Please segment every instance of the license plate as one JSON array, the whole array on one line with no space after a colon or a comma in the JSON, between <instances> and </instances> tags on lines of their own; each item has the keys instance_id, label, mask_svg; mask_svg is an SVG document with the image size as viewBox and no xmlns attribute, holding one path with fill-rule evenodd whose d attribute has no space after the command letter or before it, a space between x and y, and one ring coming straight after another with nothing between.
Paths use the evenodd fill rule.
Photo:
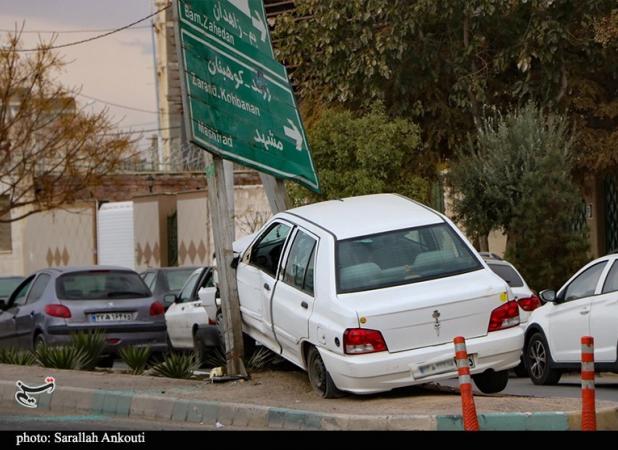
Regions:
<instances>
[{"instance_id":1,"label":"license plate","mask_svg":"<svg viewBox=\"0 0 618 450\"><path fill-rule=\"evenodd\" d=\"M91 322L104 322L125 321L129 321L133 320L134 314L132 313L115 312L113 313L99 313L91 314L90 319Z\"/></svg>"},{"instance_id":2,"label":"license plate","mask_svg":"<svg viewBox=\"0 0 618 450\"><path fill-rule=\"evenodd\" d=\"M447 360L441 361L434 363L418 366L418 374L415 378L422 378L444 373L452 372L457 370L456 362L455 357ZM475 360L474 355L469 355L468 358L469 365L471 369L475 367Z\"/></svg>"}]
</instances>

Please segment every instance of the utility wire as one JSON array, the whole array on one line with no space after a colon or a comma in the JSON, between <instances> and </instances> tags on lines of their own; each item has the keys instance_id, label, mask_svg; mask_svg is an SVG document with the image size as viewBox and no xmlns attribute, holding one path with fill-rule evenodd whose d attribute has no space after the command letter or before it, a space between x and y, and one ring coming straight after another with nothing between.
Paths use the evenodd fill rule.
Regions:
<instances>
[{"instance_id":1,"label":"utility wire","mask_svg":"<svg viewBox=\"0 0 618 450\"><path fill-rule=\"evenodd\" d=\"M58 49L67 47L74 46L86 43L103 38L116 33L127 29L132 27L137 24L149 19L153 17L167 9L171 7L171 3L166 6L143 18L122 27L115 29L106 33L91 37L91 38L81 40L70 43L55 46L43 47L48 50ZM34 49L12 49L12 51L17 52L33 52L38 51L42 48L36 48ZM4 51L9 50L5 48Z\"/></svg>"},{"instance_id":2,"label":"utility wire","mask_svg":"<svg viewBox=\"0 0 618 450\"><path fill-rule=\"evenodd\" d=\"M78 96L86 98L91 100L112 106L133 111L154 114L160 114L156 111L147 110L129 106L118 104L94 97L80 93L79 92Z\"/></svg>"},{"instance_id":3,"label":"utility wire","mask_svg":"<svg viewBox=\"0 0 618 450\"><path fill-rule=\"evenodd\" d=\"M94 29L72 30L24 30L20 31L13 29L0 29L0 32L12 33L17 32L20 34L58 34L91 33L100 33L112 31L116 29L110 28L106 29ZM140 29L150 29L153 25L145 25L143 26L137 26L130 28L135 30Z\"/></svg>"}]
</instances>

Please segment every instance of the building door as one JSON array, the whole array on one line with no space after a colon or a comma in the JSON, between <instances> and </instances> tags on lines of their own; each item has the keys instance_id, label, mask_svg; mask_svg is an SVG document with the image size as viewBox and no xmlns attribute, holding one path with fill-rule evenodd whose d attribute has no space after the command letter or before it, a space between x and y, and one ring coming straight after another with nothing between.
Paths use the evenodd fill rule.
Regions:
<instances>
[{"instance_id":1,"label":"building door","mask_svg":"<svg viewBox=\"0 0 618 450\"><path fill-rule=\"evenodd\" d=\"M606 234L606 251L608 252L618 251L618 175L605 177L605 194Z\"/></svg>"},{"instance_id":2,"label":"building door","mask_svg":"<svg viewBox=\"0 0 618 450\"><path fill-rule=\"evenodd\" d=\"M168 257L167 266L172 267L178 266L178 233L177 212L174 212L173 214L167 217L167 231Z\"/></svg>"}]
</instances>

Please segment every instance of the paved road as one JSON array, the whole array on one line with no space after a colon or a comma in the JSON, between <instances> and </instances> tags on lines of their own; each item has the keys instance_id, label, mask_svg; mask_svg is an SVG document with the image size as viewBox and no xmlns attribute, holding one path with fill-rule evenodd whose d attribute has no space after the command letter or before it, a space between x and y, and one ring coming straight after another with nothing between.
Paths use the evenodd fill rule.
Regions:
<instances>
[{"instance_id":1,"label":"paved road","mask_svg":"<svg viewBox=\"0 0 618 450\"><path fill-rule=\"evenodd\" d=\"M577 375L564 375L558 386L540 386L534 385L528 378L511 378L506 390L502 393L506 394L538 397L550 397L579 398L581 395L581 385L580 380ZM601 377L597 376L596 385L596 399L601 400L618 402L618 375L602 375ZM453 387L457 387L457 380L450 380L447 382L440 382L441 385L445 385Z\"/></svg>"},{"instance_id":2,"label":"paved road","mask_svg":"<svg viewBox=\"0 0 618 450\"><path fill-rule=\"evenodd\" d=\"M145 420L138 420L131 418L114 418L96 415L80 415L76 414L70 415L43 410L29 410L18 405L8 407L3 404L0 410L0 431L127 431L131 430L148 431L171 430L190 430L199 431L216 430L216 426L173 422L161 422ZM231 430L233 427L225 427L220 430Z\"/></svg>"}]
</instances>

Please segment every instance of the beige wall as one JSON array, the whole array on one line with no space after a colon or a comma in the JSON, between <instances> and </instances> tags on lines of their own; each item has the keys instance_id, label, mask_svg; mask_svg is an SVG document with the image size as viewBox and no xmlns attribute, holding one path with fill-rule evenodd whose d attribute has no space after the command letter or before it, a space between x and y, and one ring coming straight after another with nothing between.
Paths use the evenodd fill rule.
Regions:
<instances>
[{"instance_id":1,"label":"beige wall","mask_svg":"<svg viewBox=\"0 0 618 450\"><path fill-rule=\"evenodd\" d=\"M178 257L180 266L207 265L212 263L212 256L214 252L214 245L206 192L180 193L177 200L178 216ZM257 231L271 216L271 212L266 195L262 186L235 186L235 231L237 239Z\"/></svg>"},{"instance_id":2,"label":"beige wall","mask_svg":"<svg viewBox=\"0 0 618 450\"><path fill-rule=\"evenodd\" d=\"M168 217L174 213L176 209L176 199L174 195L155 195L136 198L134 200L134 220L136 269L138 272L153 267L164 267L168 266L168 255L167 246L168 238L167 221Z\"/></svg>"},{"instance_id":3,"label":"beige wall","mask_svg":"<svg viewBox=\"0 0 618 450\"><path fill-rule=\"evenodd\" d=\"M11 246L11 250L0 251L0 274L5 275L25 275L22 242L22 238L25 226L25 220L20 221L7 224L10 228ZM16 215L22 215L20 214L26 210L21 209L15 212Z\"/></svg>"},{"instance_id":4,"label":"beige wall","mask_svg":"<svg viewBox=\"0 0 618 450\"><path fill-rule=\"evenodd\" d=\"M23 263L24 273L29 273L47 267L90 265L95 264L95 251L96 247L95 230L95 203L35 214L25 219L22 238L23 252Z\"/></svg>"}]
</instances>

